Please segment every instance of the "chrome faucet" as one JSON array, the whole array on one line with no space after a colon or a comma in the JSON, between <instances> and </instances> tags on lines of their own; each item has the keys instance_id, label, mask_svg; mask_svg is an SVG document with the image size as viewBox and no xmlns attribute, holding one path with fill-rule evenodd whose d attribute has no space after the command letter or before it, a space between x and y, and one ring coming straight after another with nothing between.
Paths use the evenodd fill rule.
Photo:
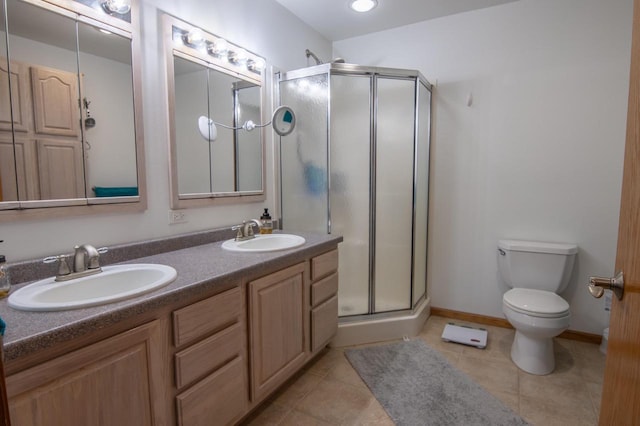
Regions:
<instances>
[{"instance_id":1,"label":"chrome faucet","mask_svg":"<svg viewBox=\"0 0 640 426\"><path fill-rule=\"evenodd\" d=\"M96 274L102 272L99 262L99 255L107 252L109 248L103 247L98 249L88 244L74 247L73 262L70 268L68 260L71 256L63 255L47 257L42 261L45 263L52 263L59 262L59 266L55 281L65 281L90 275Z\"/></svg>"},{"instance_id":2,"label":"chrome faucet","mask_svg":"<svg viewBox=\"0 0 640 426\"><path fill-rule=\"evenodd\" d=\"M98 250L94 247L88 244L83 245L74 247L73 268L73 273L81 273L90 270L99 269L101 271L99 264L99 255Z\"/></svg>"},{"instance_id":3,"label":"chrome faucet","mask_svg":"<svg viewBox=\"0 0 640 426\"><path fill-rule=\"evenodd\" d=\"M242 241L252 239L256 237L253 230L253 226L257 224L259 231L262 226L262 222L257 219L252 219L245 221L239 225L233 226L232 230L238 231L235 238L236 241Z\"/></svg>"}]
</instances>

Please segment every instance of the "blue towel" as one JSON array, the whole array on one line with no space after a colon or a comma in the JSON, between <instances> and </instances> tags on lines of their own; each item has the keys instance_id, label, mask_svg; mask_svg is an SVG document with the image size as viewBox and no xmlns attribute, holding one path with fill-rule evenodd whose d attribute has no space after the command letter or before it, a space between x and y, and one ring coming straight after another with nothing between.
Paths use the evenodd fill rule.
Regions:
<instances>
[{"instance_id":1,"label":"blue towel","mask_svg":"<svg viewBox=\"0 0 640 426\"><path fill-rule=\"evenodd\" d=\"M139 195L138 191L138 187L102 187L95 186L93 189L95 193L96 197L107 197L130 196L135 196Z\"/></svg>"}]
</instances>

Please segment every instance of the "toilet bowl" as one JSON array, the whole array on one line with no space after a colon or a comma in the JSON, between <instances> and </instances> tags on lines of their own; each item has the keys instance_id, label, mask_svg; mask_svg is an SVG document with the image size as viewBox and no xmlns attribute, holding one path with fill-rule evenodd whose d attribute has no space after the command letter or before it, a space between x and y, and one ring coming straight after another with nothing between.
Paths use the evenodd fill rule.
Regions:
<instances>
[{"instance_id":1,"label":"toilet bowl","mask_svg":"<svg viewBox=\"0 0 640 426\"><path fill-rule=\"evenodd\" d=\"M566 289L572 272L577 246L572 244L549 243L511 240L501 240L498 244L498 269L503 280L511 289L503 294L503 314L516 331L511 350L511 358L519 368L531 374L544 375L551 373L555 367L555 360L553 346L553 338L569 328L570 314L569 304L557 294Z\"/></svg>"},{"instance_id":2,"label":"toilet bowl","mask_svg":"<svg viewBox=\"0 0 640 426\"><path fill-rule=\"evenodd\" d=\"M531 374L544 375L551 373L555 367L555 360L553 346L553 338L569 328L570 320L569 305L564 299L552 292L530 289L513 289L506 292L503 298L503 313L512 326L516 329L514 340L511 350L511 357L514 363L521 369Z\"/></svg>"}]
</instances>

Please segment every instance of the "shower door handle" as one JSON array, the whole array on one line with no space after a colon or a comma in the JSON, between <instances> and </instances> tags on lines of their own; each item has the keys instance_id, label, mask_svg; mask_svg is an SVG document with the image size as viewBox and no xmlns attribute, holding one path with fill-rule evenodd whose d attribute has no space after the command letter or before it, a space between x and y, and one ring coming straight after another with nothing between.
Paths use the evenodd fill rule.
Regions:
<instances>
[{"instance_id":1,"label":"shower door handle","mask_svg":"<svg viewBox=\"0 0 640 426\"><path fill-rule=\"evenodd\" d=\"M608 289L612 290L618 299L621 300L624 292L624 279L623 272L619 271L616 276L612 278L598 277L592 276L589 280L588 289L591 295L596 298L600 298L604 294L604 290Z\"/></svg>"}]
</instances>

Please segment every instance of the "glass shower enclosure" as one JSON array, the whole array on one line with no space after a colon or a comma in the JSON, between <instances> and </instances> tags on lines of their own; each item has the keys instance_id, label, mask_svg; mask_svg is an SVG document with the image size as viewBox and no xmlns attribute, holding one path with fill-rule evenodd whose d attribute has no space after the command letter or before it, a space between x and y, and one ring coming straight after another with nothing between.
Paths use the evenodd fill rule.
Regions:
<instances>
[{"instance_id":1,"label":"glass shower enclosure","mask_svg":"<svg viewBox=\"0 0 640 426\"><path fill-rule=\"evenodd\" d=\"M339 315L344 319L414 309L426 296L427 235L431 109L431 84L417 71L332 63L284 73L279 76L279 104L290 106L295 112L297 121L294 132L280 139L280 221L282 229L289 231L313 231L341 234L344 239L339 248Z\"/></svg>"}]
</instances>

